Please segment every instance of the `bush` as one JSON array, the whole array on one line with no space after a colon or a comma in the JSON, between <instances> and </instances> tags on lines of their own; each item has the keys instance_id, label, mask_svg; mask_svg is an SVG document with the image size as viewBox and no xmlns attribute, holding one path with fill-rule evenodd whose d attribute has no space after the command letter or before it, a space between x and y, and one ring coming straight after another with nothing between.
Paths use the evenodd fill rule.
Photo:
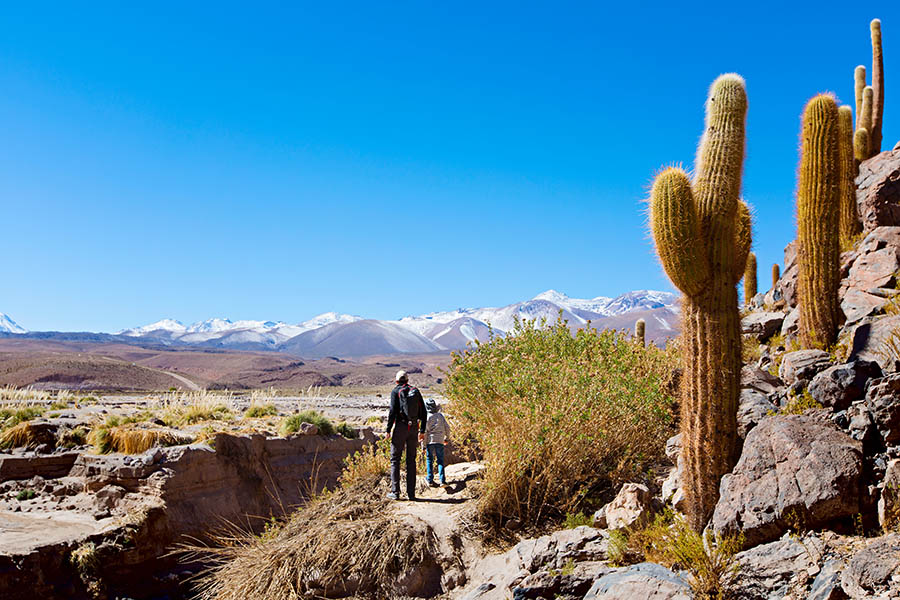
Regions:
<instances>
[{"instance_id":1,"label":"bush","mask_svg":"<svg viewBox=\"0 0 900 600\"><path fill-rule=\"evenodd\" d=\"M563 527L566 529L573 529L580 526L592 526L593 522L592 518L582 512L570 513L566 515L565 521Z\"/></svg>"},{"instance_id":2,"label":"bush","mask_svg":"<svg viewBox=\"0 0 900 600\"><path fill-rule=\"evenodd\" d=\"M330 435L334 434L335 430L334 426L330 420L319 412L312 410L308 410L286 417L281 424L281 431L283 435L287 435L298 432L303 423L309 423L314 425L318 428L320 435Z\"/></svg>"},{"instance_id":3,"label":"bush","mask_svg":"<svg viewBox=\"0 0 900 600\"><path fill-rule=\"evenodd\" d=\"M36 497L36 492L31 489L24 489L19 491L16 495L16 499L19 501L23 501L30 500Z\"/></svg>"},{"instance_id":4,"label":"bush","mask_svg":"<svg viewBox=\"0 0 900 600\"><path fill-rule=\"evenodd\" d=\"M260 418L268 416L275 416L278 412L274 404L270 404L250 406L244 414L245 418Z\"/></svg>"},{"instance_id":5,"label":"bush","mask_svg":"<svg viewBox=\"0 0 900 600\"><path fill-rule=\"evenodd\" d=\"M359 439L359 432L352 426L346 422L341 422L336 428L336 432L342 436L348 439Z\"/></svg>"},{"instance_id":6,"label":"bush","mask_svg":"<svg viewBox=\"0 0 900 600\"><path fill-rule=\"evenodd\" d=\"M20 423L29 421L42 415L43 410L37 407L31 406L18 407L12 406L7 406L0 409L0 430L4 430L15 426Z\"/></svg>"},{"instance_id":7,"label":"bush","mask_svg":"<svg viewBox=\"0 0 900 600\"><path fill-rule=\"evenodd\" d=\"M545 523L547 518L560 520L568 513L575 513L603 496L608 496L615 485L636 476L664 457L665 440L673 434L674 377L676 360L671 352L650 345L646 348L613 331L580 330L573 337L564 321L551 326L528 321L517 322L511 334L453 355L445 390L451 401L448 413L455 425L454 437L482 451L485 464L485 490L479 501L479 514L489 525L499 525L512 517L526 524Z\"/></svg>"}]
</instances>

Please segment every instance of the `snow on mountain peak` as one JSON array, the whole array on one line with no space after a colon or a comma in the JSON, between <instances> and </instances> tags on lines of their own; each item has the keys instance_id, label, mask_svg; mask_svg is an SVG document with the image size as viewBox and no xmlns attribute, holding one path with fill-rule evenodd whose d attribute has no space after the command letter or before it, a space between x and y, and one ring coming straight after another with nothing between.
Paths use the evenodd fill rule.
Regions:
<instances>
[{"instance_id":1,"label":"snow on mountain peak","mask_svg":"<svg viewBox=\"0 0 900 600\"><path fill-rule=\"evenodd\" d=\"M180 322L173 319L162 319L162 320L143 326L135 328L121 330L117 334L132 336L140 336L157 331L165 331L176 334L183 333L188 329Z\"/></svg>"},{"instance_id":2,"label":"snow on mountain peak","mask_svg":"<svg viewBox=\"0 0 900 600\"><path fill-rule=\"evenodd\" d=\"M28 331L20 326L7 315L3 313L0 313L0 332L6 332L16 334L23 334Z\"/></svg>"}]
</instances>

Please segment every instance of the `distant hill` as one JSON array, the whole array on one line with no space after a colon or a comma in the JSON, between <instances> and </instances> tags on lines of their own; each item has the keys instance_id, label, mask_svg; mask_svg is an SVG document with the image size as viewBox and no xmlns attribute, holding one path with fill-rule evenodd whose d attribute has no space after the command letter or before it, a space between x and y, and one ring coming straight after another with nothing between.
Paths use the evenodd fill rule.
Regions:
<instances>
[{"instance_id":1,"label":"distant hill","mask_svg":"<svg viewBox=\"0 0 900 600\"><path fill-rule=\"evenodd\" d=\"M674 293L646 290L633 291L614 298L600 296L592 299L572 298L554 290L548 290L528 300L496 308L463 308L386 321L366 319L358 316L328 312L296 325L277 321L234 321L222 318L213 318L187 326L174 319L164 319L144 326L123 330L116 334L49 332L27 332L8 317L0 312L0 336L23 336L27 338L169 346L276 352L311 358L331 356L350 357L395 354L444 352L463 348L474 340L486 341L490 335L502 336L513 329L516 320L546 320L554 323L561 315L573 330L586 326L630 330L639 317L647 320L647 339L657 343L678 333L678 310Z\"/></svg>"}]
</instances>

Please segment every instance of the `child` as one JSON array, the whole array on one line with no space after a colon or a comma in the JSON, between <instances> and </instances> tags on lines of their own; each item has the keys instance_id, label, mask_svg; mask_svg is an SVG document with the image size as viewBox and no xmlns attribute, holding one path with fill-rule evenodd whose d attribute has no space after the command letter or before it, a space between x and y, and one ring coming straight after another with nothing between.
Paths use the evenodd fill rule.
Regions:
<instances>
[{"instance_id":1,"label":"child","mask_svg":"<svg viewBox=\"0 0 900 600\"><path fill-rule=\"evenodd\" d=\"M446 485L444 457L444 444L448 441L450 433L450 427L446 419L440 412L440 408L434 400L430 398L425 402L427 413L427 420L425 430L425 439L427 455L426 461L428 486L438 487L434 480L434 472L433 463L437 462L437 472L441 486Z\"/></svg>"}]
</instances>

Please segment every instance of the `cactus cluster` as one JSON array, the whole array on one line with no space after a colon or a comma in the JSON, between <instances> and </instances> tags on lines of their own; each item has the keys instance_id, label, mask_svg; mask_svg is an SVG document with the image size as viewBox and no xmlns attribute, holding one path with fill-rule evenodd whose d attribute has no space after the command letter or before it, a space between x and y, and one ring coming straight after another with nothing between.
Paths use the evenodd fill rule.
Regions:
<instances>
[{"instance_id":1,"label":"cactus cluster","mask_svg":"<svg viewBox=\"0 0 900 600\"><path fill-rule=\"evenodd\" d=\"M745 304L749 305L752 299L757 293L757 265L755 253L750 252L747 257L743 281L744 281L744 290Z\"/></svg>"},{"instance_id":2,"label":"cactus cluster","mask_svg":"<svg viewBox=\"0 0 900 600\"><path fill-rule=\"evenodd\" d=\"M724 74L711 85L706 107L706 126L698 151L693 183L682 169L673 166L661 172L654 181L650 199L650 224L657 252L667 276L684 295L682 303L682 349L685 371L682 387L682 415L680 423L683 441L681 461L684 471L686 512L690 525L699 532L705 526L718 499L720 478L734 467L738 453L737 416L741 363L741 330L738 306L737 285L743 275L751 243L750 209L739 199L744 153L747 98L743 79L735 74Z\"/></svg>"},{"instance_id":3,"label":"cactus cluster","mask_svg":"<svg viewBox=\"0 0 900 600\"><path fill-rule=\"evenodd\" d=\"M636 321L635 324L634 336L636 341L642 346L645 346L645 332L646 324L645 320L641 318Z\"/></svg>"},{"instance_id":4,"label":"cactus cluster","mask_svg":"<svg viewBox=\"0 0 900 600\"><path fill-rule=\"evenodd\" d=\"M854 238L862 229L858 214L855 179L858 173L858 164L854 157L854 143L852 121L852 110L850 106L844 105L839 108L838 113L839 181L839 229L841 246L848 246Z\"/></svg>"},{"instance_id":5,"label":"cactus cluster","mask_svg":"<svg viewBox=\"0 0 900 600\"><path fill-rule=\"evenodd\" d=\"M839 191L840 185L839 112L834 97L827 94L820 94L809 101L804 111L801 135L801 158L797 198L798 258L799 271L798 292L800 311L800 336L802 344L808 348L823 348L834 343L839 323L838 289L839 285Z\"/></svg>"},{"instance_id":6,"label":"cactus cluster","mask_svg":"<svg viewBox=\"0 0 900 600\"><path fill-rule=\"evenodd\" d=\"M871 86L866 85L866 68L862 64L856 67L854 73L854 81L857 121L855 131L854 143L855 157L859 162L881 152L884 99L884 83L881 23L879 19L873 19L870 24L872 51L872 82Z\"/></svg>"}]
</instances>

